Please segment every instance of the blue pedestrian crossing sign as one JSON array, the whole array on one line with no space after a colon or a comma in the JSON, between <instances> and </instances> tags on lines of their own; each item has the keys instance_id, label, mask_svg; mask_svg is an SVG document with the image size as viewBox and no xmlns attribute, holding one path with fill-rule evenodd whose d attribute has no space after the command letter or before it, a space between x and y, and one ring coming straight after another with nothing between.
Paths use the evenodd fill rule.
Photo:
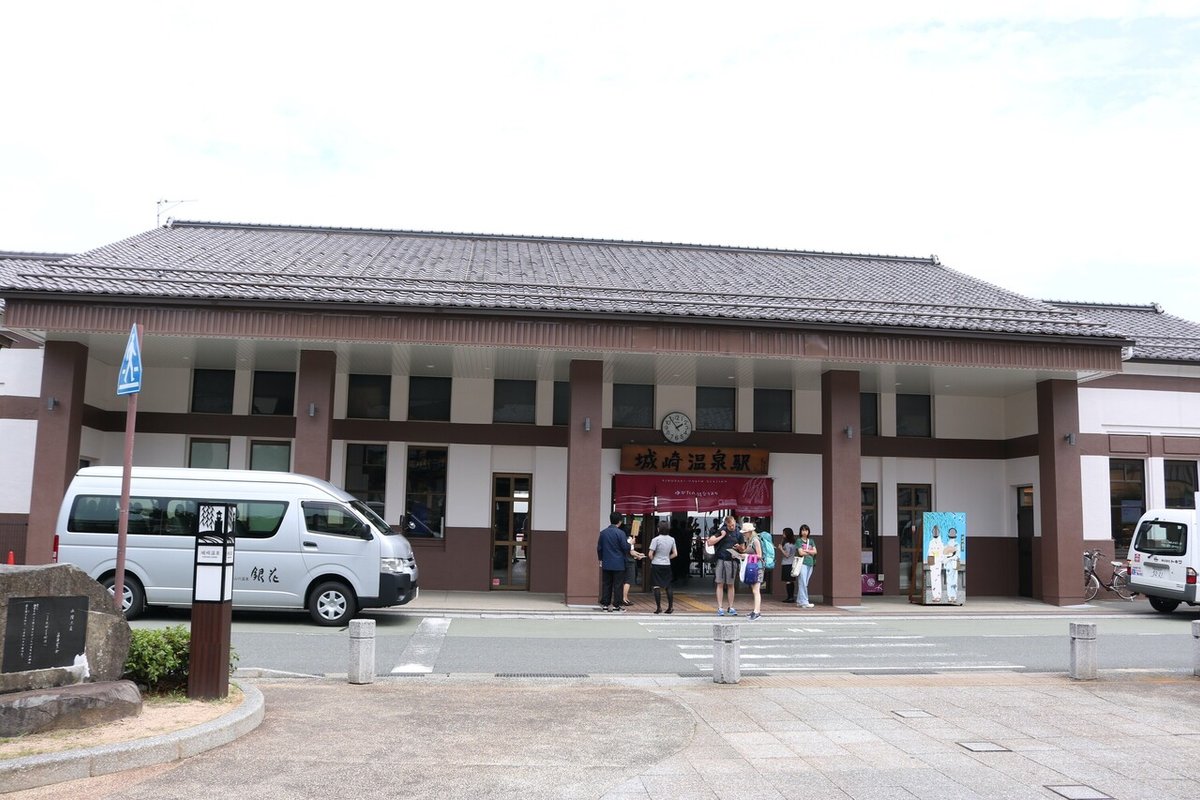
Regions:
<instances>
[{"instance_id":1,"label":"blue pedestrian crossing sign","mask_svg":"<svg viewBox=\"0 0 1200 800\"><path fill-rule=\"evenodd\" d=\"M127 343L118 375L116 396L132 394L140 392L142 380L142 364L137 325L134 324Z\"/></svg>"}]
</instances>

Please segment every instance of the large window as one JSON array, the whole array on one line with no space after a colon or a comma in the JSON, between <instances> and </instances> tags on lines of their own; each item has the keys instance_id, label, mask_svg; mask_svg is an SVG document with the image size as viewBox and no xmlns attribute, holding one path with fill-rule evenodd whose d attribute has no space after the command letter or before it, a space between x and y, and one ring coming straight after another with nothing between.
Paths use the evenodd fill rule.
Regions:
<instances>
[{"instance_id":1,"label":"large window","mask_svg":"<svg viewBox=\"0 0 1200 800\"><path fill-rule=\"evenodd\" d=\"M189 443L189 451L188 466L192 468L204 468L229 469L230 441L223 439L191 439Z\"/></svg>"},{"instance_id":2,"label":"large window","mask_svg":"<svg viewBox=\"0 0 1200 800\"><path fill-rule=\"evenodd\" d=\"M140 535L194 536L197 502L193 499L166 497L130 497L128 533ZM117 533L119 497L103 495L80 495L75 498L68 520L68 530L85 533ZM269 538L278 531L289 503L283 501L237 500L235 535L241 537Z\"/></svg>"},{"instance_id":3,"label":"large window","mask_svg":"<svg viewBox=\"0 0 1200 800\"><path fill-rule=\"evenodd\" d=\"M1144 461L1140 459L1123 459L1111 458L1110 465L1111 532L1117 554L1125 552L1130 544L1135 525L1145 509Z\"/></svg>"},{"instance_id":4,"label":"large window","mask_svg":"<svg viewBox=\"0 0 1200 800\"><path fill-rule=\"evenodd\" d=\"M708 430L731 431L736 429L736 390L731 387L696 387L696 430Z\"/></svg>"},{"instance_id":5,"label":"large window","mask_svg":"<svg viewBox=\"0 0 1200 800\"><path fill-rule=\"evenodd\" d=\"M387 475L387 444L365 444L351 443L347 445L344 489L348 492L363 501L383 518Z\"/></svg>"},{"instance_id":6,"label":"large window","mask_svg":"<svg viewBox=\"0 0 1200 800\"><path fill-rule=\"evenodd\" d=\"M896 394L896 436L921 437L932 437L931 397L927 395Z\"/></svg>"},{"instance_id":7,"label":"large window","mask_svg":"<svg viewBox=\"0 0 1200 800\"><path fill-rule=\"evenodd\" d=\"M295 373L278 371L254 371L251 414L291 416L294 411L295 387Z\"/></svg>"},{"instance_id":8,"label":"large window","mask_svg":"<svg viewBox=\"0 0 1200 800\"><path fill-rule=\"evenodd\" d=\"M290 442L266 441L251 441L250 446L250 462L249 469L254 470L280 471L287 472L291 470L291 446Z\"/></svg>"},{"instance_id":9,"label":"large window","mask_svg":"<svg viewBox=\"0 0 1200 800\"><path fill-rule=\"evenodd\" d=\"M567 425L569 421L570 397L570 386L569 382L563 381L556 381L553 385L553 408L552 425Z\"/></svg>"},{"instance_id":10,"label":"large window","mask_svg":"<svg viewBox=\"0 0 1200 800\"><path fill-rule=\"evenodd\" d=\"M493 382L494 389L493 402L493 423L518 423L531 424L535 423L536 397L536 380L512 380L498 379Z\"/></svg>"},{"instance_id":11,"label":"large window","mask_svg":"<svg viewBox=\"0 0 1200 800\"><path fill-rule=\"evenodd\" d=\"M620 428L654 428L654 388L650 385L626 384L613 384L613 426Z\"/></svg>"},{"instance_id":12,"label":"large window","mask_svg":"<svg viewBox=\"0 0 1200 800\"><path fill-rule=\"evenodd\" d=\"M1164 460L1164 473L1166 493L1166 507L1171 508L1195 508L1195 497L1197 490L1197 461Z\"/></svg>"},{"instance_id":13,"label":"large window","mask_svg":"<svg viewBox=\"0 0 1200 800\"><path fill-rule=\"evenodd\" d=\"M234 382L235 374L234 370L194 369L192 377L191 413L208 413L231 414L233 410Z\"/></svg>"},{"instance_id":14,"label":"large window","mask_svg":"<svg viewBox=\"0 0 1200 800\"><path fill-rule=\"evenodd\" d=\"M755 432L782 432L789 433L793 431L793 398L791 390L783 389L754 389L754 416L753 423Z\"/></svg>"},{"instance_id":15,"label":"large window","mask_svg":"<svg viewBox=\"0 0 1200 800\"><path fill-rule=\"evenodd\" d=\"M391 376L387 375L359 374L349 374L346 417L350 418L369 419L388 419L390 410Z\"/></svg>"},{"instance_id":16,"label":"large window","mask_svg":"<svg viewBox=\"0 0 1200 800\"><path fill-rule=\"evenodd\" d=\"M879 436L879 393L860 393L860 434L864 436Z\"/></svg>"},{"instance_id":17,"label":"large window","mask_svg":"<svg viewBox=\"0 0 1200 800\"><path fill-rule=\"evenodd\" d=\"M449 421L451 416L451 401L452 379L445 377L427 377L411 376L409 382L408 419L420 421Z\"/></svg>"},{"instance_id":18,"label":"large window","mask_svg":"<svg viewBox=\"0 0 1200 800\"><path fill-rule=\"evenodd\" d=\"M446 504L446 481L448 461L447 448L408 447L406 482L406 510L403 527L405 534L413 536L443 536Z\"/></svg>"}]
</instances>

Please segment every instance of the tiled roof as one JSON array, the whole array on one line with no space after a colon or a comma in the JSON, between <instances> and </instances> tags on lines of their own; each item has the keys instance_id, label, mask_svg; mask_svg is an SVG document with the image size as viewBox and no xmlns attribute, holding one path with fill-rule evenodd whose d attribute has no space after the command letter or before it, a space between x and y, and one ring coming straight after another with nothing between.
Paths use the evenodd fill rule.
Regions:
<instances>
[{"instance_id":1,"label":"tiled roof","mask_svg":"<svg viewBox=\"0 0 1200 800\"><path fill-rule=\"evenodd\" d=\"M1200 362L1200 324L1166 313L1158 304L1143 306L1096 304L1052 301L1057 307L1075 311L1081 315L1102 323L1134 341L1132 358L1140 360Z\"/></svg>"},{"instance_id":2,"label":"tiled roof","mask_svg":"<svg viewBox=\"0 0 1200 800\"><path fill-rule=\"evenodd\" d=\"M531 237L189 222L175 223L51 264L20 270L10 284L15 291L77 296L97 295L265 303L315 303L377 307L429 308L583 315L599 313L661 318L726 319L731 321L973 332L1016 335L1121 338L1103 324L1066 309L1026 297L944 267L934 259L685 245Z\"/></svg>"},{"instance_id":3,"label":"tiled roof","mask_svg":"<svg viewBox=\"0 0 1200 800\"><path fill-rule=\"evenodd\" d=\"M53 261L69 258L71 254L49 253L11 252L0 251L0 291L4 287L12 284L18 274L38 269L42 262ZM0 315L4 308L4 299L0 295Z\"/></svg>"}]
</instances>

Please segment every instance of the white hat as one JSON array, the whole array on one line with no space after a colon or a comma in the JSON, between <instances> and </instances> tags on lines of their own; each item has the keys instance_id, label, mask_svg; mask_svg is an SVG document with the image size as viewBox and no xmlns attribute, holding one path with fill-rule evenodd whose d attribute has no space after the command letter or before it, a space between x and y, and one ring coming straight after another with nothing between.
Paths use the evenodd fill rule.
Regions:
<instances>
[{"instance_id":1,"label":"white hat","mask_svg":"<svg viewBox=\"0 0 1200 800\"><path fill-rule=\"evenodd\" d=\"M741 532L744 533L755 532L756 530L754 523L750 522L744 522L741 527Z\"/></svg>"}]
</instances>

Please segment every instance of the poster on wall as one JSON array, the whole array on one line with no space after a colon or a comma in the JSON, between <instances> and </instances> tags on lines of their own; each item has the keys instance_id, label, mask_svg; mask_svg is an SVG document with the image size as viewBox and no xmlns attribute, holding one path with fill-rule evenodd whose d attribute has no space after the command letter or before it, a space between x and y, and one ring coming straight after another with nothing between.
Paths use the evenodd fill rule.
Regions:
<instances>
[{"instance_id":1,"label":"poster on wall","mask_svg":"<svg viewBox=\"0 0 1200 800\"><path fill-rule=\"evenodd\" d=\"M962 512L924 512L923 517L923 550L924 604L962 605L965 599L966 543L966 514Z\"/></svg>"}]
</instances>

